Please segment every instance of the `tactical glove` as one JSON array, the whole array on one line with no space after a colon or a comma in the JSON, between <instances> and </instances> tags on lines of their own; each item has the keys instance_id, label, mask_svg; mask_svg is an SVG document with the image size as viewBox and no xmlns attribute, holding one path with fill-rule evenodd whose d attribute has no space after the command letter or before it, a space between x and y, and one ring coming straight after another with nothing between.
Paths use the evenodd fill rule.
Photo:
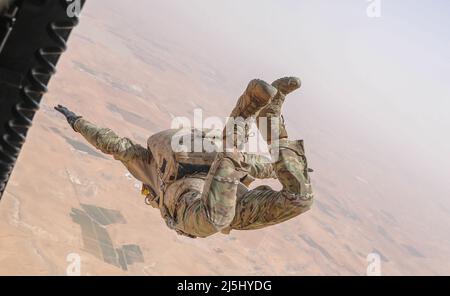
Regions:
<instances>
[{"instance_id":1,"label":"tactical glove","mask_svg":"<svg viewBox=\"0 0 450 296\"><path fill-rule=\"evenodd\" d=\"M54 107L54 109L63 114L66 118L71 127L75 130L75 129L74 125L77 120L82 117L77 115L73 112L71 111L67 108L61 105L58 105Z\"/></svg>"}]
</instances>

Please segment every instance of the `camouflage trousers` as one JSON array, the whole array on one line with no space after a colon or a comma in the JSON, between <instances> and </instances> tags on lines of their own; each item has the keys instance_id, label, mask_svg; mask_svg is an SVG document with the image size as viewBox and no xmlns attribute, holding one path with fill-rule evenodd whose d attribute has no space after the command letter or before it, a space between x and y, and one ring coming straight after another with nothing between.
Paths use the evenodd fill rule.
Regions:
<instances>
[{"instance_id":1,"label":"camouflage trousers","mask_svg":"<svg viewBox=\"0 0 450 296\"><path fill-rule=\"evenodd\" d=\"M249 230L258 229L283 222L309 210L313 201L313 195L302 141L290 141L286 139L279 144L279 158L274 164L262 162L262 158L255 155L243 155L241 164L237 166L234 159L228 158L226 154L219 154L206 177L199 175L179 180L169 186L164 198L164 203L175 223L174 225L177 230L192 237L207 237L218 232L228 233L232 230ZM239 170L243 168L255 178L263 179L275 176L283 186L282 191L276 191L268 186L260 186L251 190L238 181L242 174Z\"/></svg>"}]
</instances>

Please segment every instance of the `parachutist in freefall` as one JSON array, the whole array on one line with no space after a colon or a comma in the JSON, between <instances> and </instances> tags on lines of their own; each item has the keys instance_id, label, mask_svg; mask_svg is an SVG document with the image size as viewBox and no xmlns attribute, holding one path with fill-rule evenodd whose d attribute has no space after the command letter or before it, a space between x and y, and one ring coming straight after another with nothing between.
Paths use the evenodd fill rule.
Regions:
<instances>
[{"instance_id":1,"label":"parachutist in freefall","mask_svg":"<svg viewBox=\"0 0 450 296\"><path fill-rule=\"evenodd\" d=\"M168 226L180 234L192 237L207 237L218 232L228 233L232 230L245 230L258 229L283 222L309 210L313 201L313 196L304 149L303 142L289 140L284 123L281 119L281 108L286 96L301 86L300 79L293 77L288 77L275 80L271 85L261 80L251 80L229 117L236 118L265 117L277 126L275 132L262 133L270 149L277 152L276 162L263 161L262 156L240 152L239 143L235 139L247 137L248 129L237 121L232 129L224 131L222 136L224 143L231 143L231 150L200 154L192 153L174 152L171 147L171 142L176 130L165 130L150 137L146 148L126 138L120 137L108 128L100 128L59 104L55 109L65 115L70 125L90 143L104 153L113 155L115 159L121 161L133 176L143 183L143 192L149 204L159 209ZM250 190L244 185L255 179L277 178L283 186L282 191L276 191L266 185Z\"/></svg>"}]
</instances>

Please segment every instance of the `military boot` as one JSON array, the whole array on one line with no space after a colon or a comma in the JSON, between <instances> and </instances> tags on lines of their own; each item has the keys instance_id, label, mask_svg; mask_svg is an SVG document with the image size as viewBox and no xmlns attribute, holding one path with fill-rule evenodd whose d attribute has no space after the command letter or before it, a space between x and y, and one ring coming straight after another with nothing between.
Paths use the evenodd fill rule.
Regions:
<instances>
[{"instance_id":1,"label":"military boot","mask_svg":"<svg viewBox=\"0 0 450 296\"><path fill-rule=\"evenodd\" d=\"M257 117L257 123L262 135L269 145L273 142L271 140L284 139L288 137L284 122L281 113L282 106L284 102L287 95L297 89L301 87L301 82L299 78L293 77L286 77L275 80L271 85L277 89L277 93L268 105L262 109L259 113ZM267 120L266 130L261 130L262 128L260 120Z\"/></svg>"},{"instance_id":2,"label":"military boot","mask_svg":"<svg viewBox=\"0 0 450 296\"><path fill-rule=\"evenodd\" d=\"M248 85L246 89L239 99L237 103L230 116L235 118L240 117L246 119L254 115L256 116L259 111L267 105L269 104L273 97L277 94L278 90L274 87L267 83L263 81L258 79L253 79Z\"/></svg>"},{"instance_id":3,"label":"military boot","mask_svg":"<svg viewBox=\"0 0 450 296\"><path fill-rule=\"evenodd\" d=\"M277 93L277 89L264 81L257 79L253 79L248 85L246 89L239 99L235 107L231 113L229 121L228 121L223 134L223 140L227 147L241 149L247 140L250 123L249 119L258 114L264 107L268 105Z\"/></svg>"}]
</instances>

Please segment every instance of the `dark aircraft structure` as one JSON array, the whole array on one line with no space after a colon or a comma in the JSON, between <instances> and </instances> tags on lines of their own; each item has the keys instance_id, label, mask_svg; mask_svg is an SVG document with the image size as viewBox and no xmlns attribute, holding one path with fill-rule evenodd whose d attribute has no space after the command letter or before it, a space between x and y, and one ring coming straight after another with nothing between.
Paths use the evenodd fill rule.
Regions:
<instances>
[{"instance_id":1,"label":"dark aircraft structure","mask_svg":"<svg viewBox=\"0 0 450 296\"><path fill-rule=\"evenodd\" d=\"M55 72L57 63L66 48L66 43L72 30L78 23L79 14L86 0L0 0L0 201L10 176L33 121L34 115L38 111L41 99L46 92L48 83Z\"/></svg>"}]
</instances>

